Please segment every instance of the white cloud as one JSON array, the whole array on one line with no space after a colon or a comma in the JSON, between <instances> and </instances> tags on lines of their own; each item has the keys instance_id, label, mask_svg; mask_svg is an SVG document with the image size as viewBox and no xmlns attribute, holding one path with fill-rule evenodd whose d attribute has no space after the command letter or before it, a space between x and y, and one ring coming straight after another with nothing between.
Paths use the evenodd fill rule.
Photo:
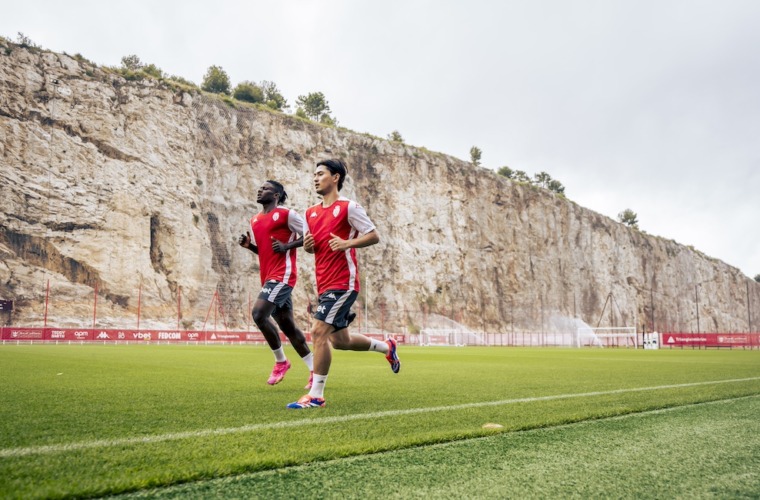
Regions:
<instances>
[{"instance_id":1,"label":"white cloud","mask_svg":"<svg viewBox=\"0 0 760 500\"><path fill-rule=\"evenodd\" d=\"M234 83L244 80L273 80L293 105L298 95L322 90L342 126L383 137L398 129L408 143L468 159L471 145L483 150L483 164L495 168L506 165L532 173L546 171L565 185L569 199L613 218L626 207L636 211L644 231L685 243L735 266L750 276L760 273L760 237L757 230L760 208L760 152L756 145L760 125L760 2L735 0L721 2L692 0L490 2L390 0L383 2L323 1L175 2L136 1L118 4L89 1L62 2L31 0L3 8L0 34L13 39L19 30L47 49L81 54L99 64L118 65L123 55L134 54L166 71L199 83L209 65L222 65Z\"/></svg>"}]
</instances>

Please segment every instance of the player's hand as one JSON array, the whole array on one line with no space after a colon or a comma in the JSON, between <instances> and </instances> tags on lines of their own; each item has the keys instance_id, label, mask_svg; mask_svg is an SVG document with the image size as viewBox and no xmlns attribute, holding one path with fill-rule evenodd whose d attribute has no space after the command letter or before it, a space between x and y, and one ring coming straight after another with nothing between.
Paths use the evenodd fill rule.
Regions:
<instances>
[{"instance_id":1,"label":"player's hand","mask_svg":"<svg viewBox=\"0 0 760 500\"><path fill-rule=\"evenodd\" d=\"M241 235L238 242L240 246L245 248L249 248L251 240L250 232L246 230L246 234L241 234Z\"/></svg>"},{"instance_id":2,"label":"player's hand","mask_svg":"<svg viewBox=\"0 0 760 500\"><path fill-rule=\"evenodd\" d=\"M279 253L283 253L287 251L286 245L272 236L271 238L272 248L275 252Z\"/></svg>"},{"instance_id":3,"label":"player's hand","mask_svg":"<svg viewBox=\"0 0 760 500\"><path fill-rule=\"evenodd\" d=\"M329 244L330 248L334 251L344 251L350 248L347 241L332 233L329 234L333 237L329 240Z\"/></svg>"},{"instance_id":4,"label":"player's hand","mask_svg":"<svg viewBox=\"0 0 760 500\"><path fill-rule=\"evenodd\" d=\"M315 250L315 244L313 235L310 233L304 236L303 245L304 250L308 253L313 254Z\"/></svg>"}]
</instances>

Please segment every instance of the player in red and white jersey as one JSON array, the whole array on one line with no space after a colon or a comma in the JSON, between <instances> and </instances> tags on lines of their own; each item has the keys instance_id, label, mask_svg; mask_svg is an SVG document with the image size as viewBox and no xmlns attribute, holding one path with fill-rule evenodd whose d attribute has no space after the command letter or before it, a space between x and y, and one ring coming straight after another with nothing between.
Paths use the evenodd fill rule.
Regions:
<instances>
[{"instance_id":1,"label":"player in red and white jersey","mask_svg":"<svg viewBox=\"0 0 760 500\"><path fill-rule=\"evenodd\" d=\"M262 287L252 312L253 319L267 341L275 356L275 364L268 380L269 385L279 384L291 366L284 351L277 328L272 320L274 319L309 369L310 377L306 388L311 389L313 373L313 357L302 331L295 325L291 295L297 280L296 248L302 246L305 227L303 218L295 211L281 206L287 198L287 194L279 181L267 180L257 192L257 203L262 204L262 211L251 218L250 230L240 237L239 244L259 255L260 275Z\"/></svg>"},{"instance_id":2,"label":"player in red and white jersey","mask_svg":"<svg viewBox=\"0 0 760 500\"><path fill-rule=\"evenodd\" d=\"M315 255L316 278L319 301L314 317L316 321L312 329L312 336L314 355L314 371L313 384L309 392L297 401L286 405L291 409L301 409L325 406L324 389L332 358L331 346L339 350L374 351L385 354L393 372L397 374L401 366L396 351L397 347L395 339L379 341L357 333L349 333L350 309L359 293L359 277L356 249L376 244L380 241L375 226L369 218L365 210L356 202L340 196L340 190L347 174L346 166L339 160L326 160L318 163L314 175L314 182L317 194L322 195L322 202L308 209L305 214L307 229L303 242L304 250Z\"/></svg>"},{"instance_id":3,"label":"player in red and white jersey","mask_svg":"<svg viewBox=\"0 0 760 500\"><path fill-rule=\"evenodd\" d=\"M354 201L340 197L326 208L319 204L307 209L308 231L316 242L314 247L316 280L318 287L317 291L319 295L330 290L346 290L359 292L360 288L356 248L351 248L345 251L334 251L328 246L332 234L345 240L349 240L375 231L375 227L363 208Z\"/></svg>"}]
</instances>

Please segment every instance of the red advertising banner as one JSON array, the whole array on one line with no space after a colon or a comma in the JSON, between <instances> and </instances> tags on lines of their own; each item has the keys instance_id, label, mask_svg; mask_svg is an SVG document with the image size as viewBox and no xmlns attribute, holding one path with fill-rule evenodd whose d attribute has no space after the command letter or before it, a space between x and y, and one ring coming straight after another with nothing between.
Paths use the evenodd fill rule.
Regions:
<instances>
[{"instance_id":1,"label":"red advertising banner","mask_svg":"<svg viewBox=\"0 0 760 500\"><path fill-rule=\"evenodd\" d=\"M40 328L10 327L2 327L2 340L31 341L36 340L40 341L44 339L44 330L46 329Z\"/></svg>"},{"instance_id":2,"label":"red advertising banner","mask_svg":"<svg viewBox=\"0 0 760 500\"><path fill-rule=\"evenodd\" d=\"M662 333L662 342L661 347L683 347L687 346L696 347L756 347L760 346L760 334L756 333L707 333L703 334L681 333Z\"/></svg>"},{"instance_id":3,"label":"red advertising banner","mask_svg":"<svg viewBox=\"0 0 760 500\"><path fill-rule=\"evenodd\" d=\"M108 340L102 331L98 331L96 335L92 329L73 329L51 328L47 328L46 331L45 340L56 341L89 341L96 340L95 336L99 334L101 340Z\"/></svg>"},{"instance_id":4,"label":"red advertising banner","mask_svg":"<svg viewBox=\"0 0 760 500\"><path fill-rule=\"evenodd\" d=\"M0 327L0 340L14 342L106 342L137 343L144 342L167 343L264 343L267 342L262 333L258 332L210 331L158 330L68 328L48 327L44 328L24 327ZM311 342L311 333L305 332L307 342ZM287 341L286 337L281 334L281 340Z\"/></svg>"}]
</instances>

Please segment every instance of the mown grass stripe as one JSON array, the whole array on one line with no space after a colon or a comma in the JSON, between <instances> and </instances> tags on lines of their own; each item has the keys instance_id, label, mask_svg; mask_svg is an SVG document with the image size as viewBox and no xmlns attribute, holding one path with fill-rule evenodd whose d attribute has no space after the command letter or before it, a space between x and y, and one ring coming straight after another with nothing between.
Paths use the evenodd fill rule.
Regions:
<instances>
[{"instance_id":1,"label":"mown grass stripe","mask_svg":"<svg viewBox=\"0 0 760 500\"><path fill-rule=\"evenodd\" d=\"M0 449L0 458L12 458L33 455L43 455L87 449L112 447L139 444L148 444L176 440L223 435L247 433L268 430L325 424L341 423L358 420L363 420L446 411L454 411L466 409L515 404L601 396L648 391L675 389L729 383L747 382L760 380L760 376L745 378L718 380L656 386L553 395L468 403L453 405L395 410L330 417L304 419L261 424L255 424L231 428L211 429L107 440L100 440L62 444Z\"/></svg>"},{"instance_id":2,"label":"mown grass stripe","mask_svg":"<svg viewBox=\"0 0 760 500\"><path fill-rule=\"evenodd\" d=\"M604 417L578 421L538 428L534 428L517 431L522 434L530 434L552 432L559 430L568 429L636 418L645 418L650 416L670 413L695 408L731 403L759 397L760 393L755 395L739 396L716 400L691 403L665 408L660 408ZM309 469L314 464L299 464L275 469L270 469L205 480L195 481L191 483L150 489L144 492L158 492L185 488L190 484L199 484L212 483L259 476L272 475L287 470ZM459 446L465 443L485 441L490 439L494 439L494 435L487 435L451 441L418 445L413 447L413 449L433 450L455 446ZM336 464L342 462L363 460L369 456L380 457L397 453L397 450L366 454L354 455L327 460L319 463L326 465Z\"/></svg>"}]
</instances>

